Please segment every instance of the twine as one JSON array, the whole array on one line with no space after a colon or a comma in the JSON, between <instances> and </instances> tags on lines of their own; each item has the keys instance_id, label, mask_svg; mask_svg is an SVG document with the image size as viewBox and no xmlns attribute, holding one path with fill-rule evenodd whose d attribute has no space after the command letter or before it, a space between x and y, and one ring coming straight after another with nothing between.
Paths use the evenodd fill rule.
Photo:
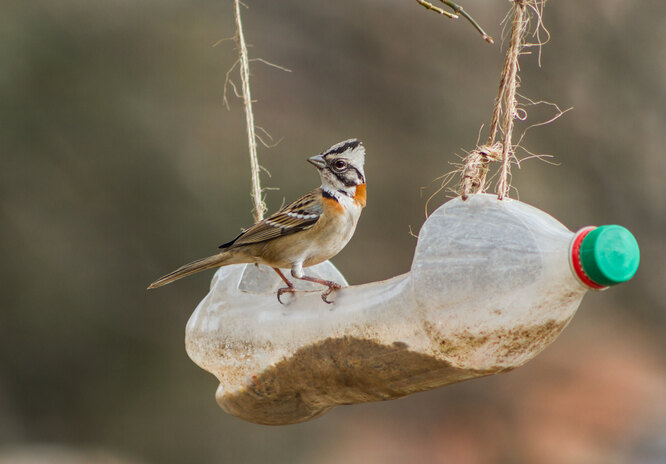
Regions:
<instances>
[{"instance_id":1,"label":"twine","mask_svg":"<svg viewBox=\"0 0 666 464\"><path fill-rule=\"evenodd\" d=\"M255 222L262 220L267 209L266 205L262 197L262 191L260 181L260 167L257 155L257 137L255 131L255 127L249 79L249 62L246 43L243 32L240 11L240 0L234 0L235 10L236 32L235 39L239 53L240 73L242 85L242 96L245 110L249 152L251 169L251 198L254 204L254 207L252 212Z\"/></svg>"},{"instance_id":2,"label":"twine","mask_svg":"<svg viewBox=\"0 0 666 464\"><path fill-rule=\"evenodd\" d=\"M482 192L485 184L489 168L490 161L498 161L502 159L502 147L501 143L497 142L492 145L487 145L479 146L467 155L463 160L464 164L461 173L461 185L462 199L466 200L471 193L478 193Z\"/></svg>"},{"instance_id":3,"label":"twine","mask_svg":"<svg viewBox=\"0 0 666 464\"><path fill-rule=\"evenodd\" d=\"M464 201L471 194L485 192L486 182L490 161L502 161L497 188L498 199L502 199L508 195L510 187L510 171L511 161L514 156L514 147L512 143L512 134L517 113L517 105L516 96L519 83L519 58L524 42L525 33L529 19L526 13L526 7L535 0L513 0L513 17L510 41L500 78L499 90L491 121L489 138L485 145L479 146L464 159L464 165L461 171L461 179L459 191ZM497 134L501 130L503 137L501 141L497 140Z\"/></svg>"}]
</instances>

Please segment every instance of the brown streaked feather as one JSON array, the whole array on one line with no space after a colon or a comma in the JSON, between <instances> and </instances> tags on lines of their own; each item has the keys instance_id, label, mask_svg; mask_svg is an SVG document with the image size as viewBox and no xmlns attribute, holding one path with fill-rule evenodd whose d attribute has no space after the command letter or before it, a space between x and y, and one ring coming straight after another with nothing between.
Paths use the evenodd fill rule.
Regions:
<instances>
[{"instance_id":1,"label":"brown streaked feather","mask_svg":"<svg viewBox=\"0 0 666 464\"><path fill-rule=\"evenodd\" d=\"M235 257L233 252L221 252L221 253L201 259L192 262L182 266L174 271L162 277L149 285L148 289L156 288L170 283L174 281L190 275L210 268L217 267L236 262Z\"/></svg>"},{"instance_id":2,"label":"brown streaked feather","mask_svg":"<svg viewBox=\"0 0 666 464\"><path fill-rule=\"evenodd\" d=\"M317 188L295 201L289 204L274 214L254 225L242 233L231 242L221 245L220 248L233 248L238 246L252 244L262 242L311 228L318 220L322 213L322 198L321 189Z\"/></svg>"}]
</instances>

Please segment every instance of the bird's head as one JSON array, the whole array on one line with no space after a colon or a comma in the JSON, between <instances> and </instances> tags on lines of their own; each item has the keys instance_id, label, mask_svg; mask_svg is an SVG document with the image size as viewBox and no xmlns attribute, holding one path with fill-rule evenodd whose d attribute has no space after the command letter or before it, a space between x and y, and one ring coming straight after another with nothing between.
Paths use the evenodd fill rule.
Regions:
<instances>
[{"instance_id":1,"label":"bird's head","mask_svg":"<svg viewBox=\"0 0 666 464\"><path fill-rule=\"evenodd\" d=\"M330 188L333 191L341 190L342 191L365 183L364 163L365 159L365 149L360 141L356 139L350 139L338 143L320 154L309 158L308 161L314 165L318 170L322 180L322 186Z\"/></svg>"}]
</instances>

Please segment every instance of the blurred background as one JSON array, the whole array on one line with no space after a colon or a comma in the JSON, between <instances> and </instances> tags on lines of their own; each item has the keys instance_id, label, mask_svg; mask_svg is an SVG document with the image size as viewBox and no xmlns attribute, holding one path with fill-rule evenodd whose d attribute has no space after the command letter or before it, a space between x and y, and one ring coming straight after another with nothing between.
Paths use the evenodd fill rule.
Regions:
<instances>
[{"instance_id":1,"label":"blurred background","mask_svg":"<svg viewBox=\"0 0 666 464\"><path fill-rule=\"evenodd\" d=\"M663 1L567 0L547 3L544 20L552 36L539 63L535 54L522 57L522 94L534 100L547 100L573 110L551 125L530 129L522 144L533 153L552 155L553 166L533 158L514 168L512 196L549 212L573 231L587 224L622 224L634 232L643 250L641 267L634 281L606 292L588 294L568 329L541 355L515 372L475 380L390 402L342 407L312 422L279 428L249 424L226 414L215 404L216 379L189 361L183 343L186 320L207 290L212 270L156 291L146 292L146 284L183 263L209 254L252 222L244 115L239 99L230 98L230 112L222 104L224 76L237 57L232 40L234 29L232 0L107 0L4 0L0 26L0 463L471 463L666 463L666 247L666 156L666 10ZM425 218L424 204L459 157L475 146L481 125L489 122L503 56L500 22L510 8L507 1L462 0L462 4L497 41L487 45L467 22L447 20L408 0L326 2L246 0L245 31L252 55L291 69L290 74L254 61L251 68L256 120L280 144L259 150L260 161L271 174L263 176L270 211L320 184L306 158L350 136L365 141L370 199L353 241L333 261L353 284L378 280L409 271L415 241L408 229L418 230ZM547 107L528 108L531 124L554 115ZM441 192L431 203L434 207L448 198Z\"/></svg>"}]
</instances>

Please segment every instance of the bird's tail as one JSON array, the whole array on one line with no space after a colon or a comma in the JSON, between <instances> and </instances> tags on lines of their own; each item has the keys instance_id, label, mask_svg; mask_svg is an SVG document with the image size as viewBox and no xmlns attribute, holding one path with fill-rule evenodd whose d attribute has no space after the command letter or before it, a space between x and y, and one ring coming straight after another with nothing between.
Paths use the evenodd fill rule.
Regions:
<instances>
[{"instance_id":1,"label":"bird's tail","mask_svg":"<svg viewBox=\"0 0 666 464\"><path fill-rule=\"evenodd\" d=\"M160 287L187 276L210 268L217 267L228 264L232 264L231 255L227 252L223 252L218 254L197 260L184 265L170 273L161 277L149 285L147 289L152 289Z\"/></svg>"}]
</instances>

